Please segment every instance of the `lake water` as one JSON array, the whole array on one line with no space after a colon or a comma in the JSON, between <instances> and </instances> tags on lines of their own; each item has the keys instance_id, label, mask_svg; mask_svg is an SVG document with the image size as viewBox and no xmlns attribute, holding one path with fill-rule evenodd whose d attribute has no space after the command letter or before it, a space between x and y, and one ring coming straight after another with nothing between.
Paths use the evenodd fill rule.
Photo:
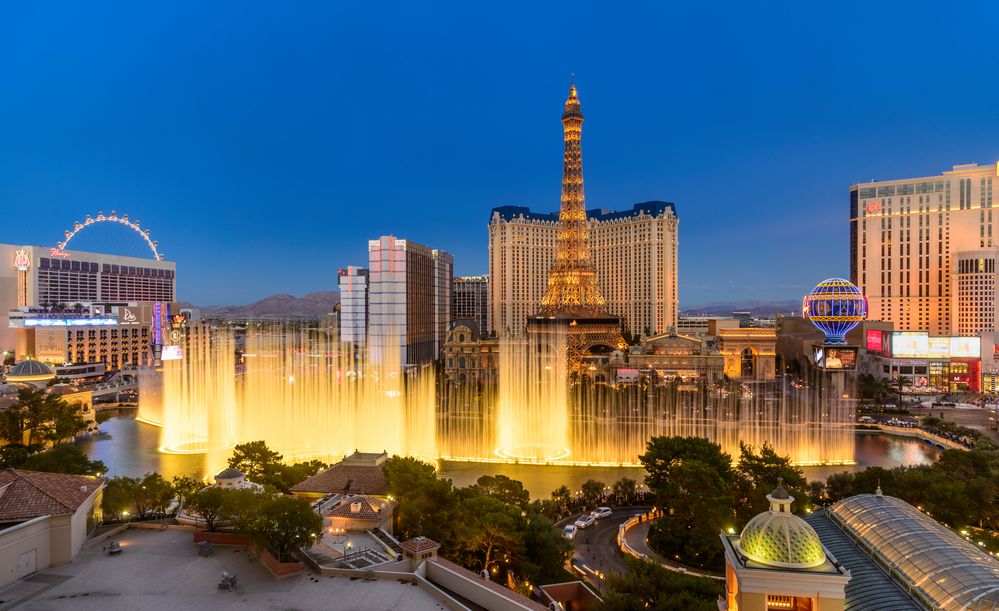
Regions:
<instances>
[{"instance_id":1,"label":"lake water","mask_svg":"<svg viewBox=\"0 0 999 611\"><path fill-rule=\"evenodd\" d=\"M101 435L82 440L78 443L92 459L102 460L109 469L108 475L140 476L148 472L157 471L168 477L176 475L202 476L220 469L225 465L206 465L204 455L163 454L159 452L159 429L128 417L117 417L101 423ZM595 479L609 484L625 476L641 482L645 472L642 468L521 465L513 464L445 462L440 467L441 475L452 479L456 485L472 485L480 475L505 475L522 482L534 498L546 497L562 484L576 490L586 480ZM834 473L844 471L859 471L869 466L891 467L932 463L940 456L940 450L921 440L868 432L858 432L856 436L855 464L847 466L829 466L807 467L802 470L808 479L823 479Z\"/></svg>"}]
</instances>

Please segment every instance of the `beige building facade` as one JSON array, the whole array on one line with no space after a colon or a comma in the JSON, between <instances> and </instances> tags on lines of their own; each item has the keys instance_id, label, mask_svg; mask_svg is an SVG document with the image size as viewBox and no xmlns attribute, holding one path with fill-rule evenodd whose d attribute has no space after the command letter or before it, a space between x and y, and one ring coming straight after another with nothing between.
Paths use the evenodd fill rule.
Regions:
<instances>
[{"instance_id":1,"label":"beige building facade","mask_svg":"<svg viewBox=\"0 0 999 611\"><path fill-rule=\"evenodd\" d=\"M850 189L851 225L851 279L869 299L869 319L893 322L897 331L927 331L932 335L955 335L958 331L960 316L951 276L956 252L993 249L997 236L993 227L993 206L995 182L999 173L999 164L981 165L971 163L956 166L938 176L854 184Z\"/></svg>"},{"instance_id":2,"label":"beige building facade","mask_svg":"<svg viewBox=\"0 0 999 611\"><path fill-rule=\"evenodd\" d=\"M607 303L609 313L622 319L625 329L634 336L662 334L675 328L678 317L678 220L673 204L664 202L644 202L624 211L591 210L587 212L590 253L596 269L599 288ZM558 215L531 212L527 207L503 206L493 210L489 223L490 331L514 335L523 334L528 317L537 313L546 290L550 269L555 257Z\"/></svg>"}]
</instances>

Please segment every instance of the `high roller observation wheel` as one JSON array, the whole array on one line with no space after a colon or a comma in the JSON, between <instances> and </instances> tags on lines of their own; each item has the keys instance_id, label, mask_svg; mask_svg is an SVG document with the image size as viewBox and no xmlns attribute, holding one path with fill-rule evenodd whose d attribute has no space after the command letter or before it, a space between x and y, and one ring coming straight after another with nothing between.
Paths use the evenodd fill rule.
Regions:
<instances>
[{"instance_id":1,"label":"high roller observation wheel","mask_svg":"<svg viewBox=\"0 0 999 611\"><path fill-rule=\"evenodd\" d=\"M115 222L123 225L129 228L135 232L146 242L157 261L163 260L164 255L158 251L158 241L155 241L150 238L150 229L141 229L139 220L130 220L127 214L119 216L116 211L112 210L110 214L106 215L102 212L98 212L96 217L87 215L82 223L78 221L75 222L72 230L68 230L64 232L65 240L57 243L59 250L65 250L70 240L74 237L82 230L97 223L110 222Z\"/></svg>"}]
</instances>

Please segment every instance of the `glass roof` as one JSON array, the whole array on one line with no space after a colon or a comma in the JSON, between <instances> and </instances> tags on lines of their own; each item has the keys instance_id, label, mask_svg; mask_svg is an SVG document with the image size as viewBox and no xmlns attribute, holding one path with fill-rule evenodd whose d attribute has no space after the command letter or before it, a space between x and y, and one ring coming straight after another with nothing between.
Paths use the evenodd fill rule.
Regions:
<instances>
[{"instance_id":1,"label":"glass roof","mask_svg":"<svg viewBox=\"0 0 999 611\"><path fill-rule=\"evenodd\" d=\"M872 552L876 559L933 607L945 609L999 609L999 561L902 500L893 497L865 494L843 499L831 507L829 513L842 526Z\"/></svg>"}]
</instances>

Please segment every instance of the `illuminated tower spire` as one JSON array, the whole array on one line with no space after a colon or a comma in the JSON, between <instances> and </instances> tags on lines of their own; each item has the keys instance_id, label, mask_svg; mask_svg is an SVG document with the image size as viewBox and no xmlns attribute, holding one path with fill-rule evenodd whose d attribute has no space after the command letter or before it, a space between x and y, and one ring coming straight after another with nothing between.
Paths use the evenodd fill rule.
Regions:
<instances>
[{"instance_id":1,"label":"illuminated tower spire","mask_svg":"<svg viewBox=\"0 0 999 611\"><path fill-rule=\"evenodd\" d=\"M570 88L562 117L564 129L564 161L561 199L555 259L550 275L546 293L542 300L541 314L605 311L606 302L598 289L595 269L590 256L582 167L581 136L583 117L574 83Z\"/></svg>"}]
</instances>

